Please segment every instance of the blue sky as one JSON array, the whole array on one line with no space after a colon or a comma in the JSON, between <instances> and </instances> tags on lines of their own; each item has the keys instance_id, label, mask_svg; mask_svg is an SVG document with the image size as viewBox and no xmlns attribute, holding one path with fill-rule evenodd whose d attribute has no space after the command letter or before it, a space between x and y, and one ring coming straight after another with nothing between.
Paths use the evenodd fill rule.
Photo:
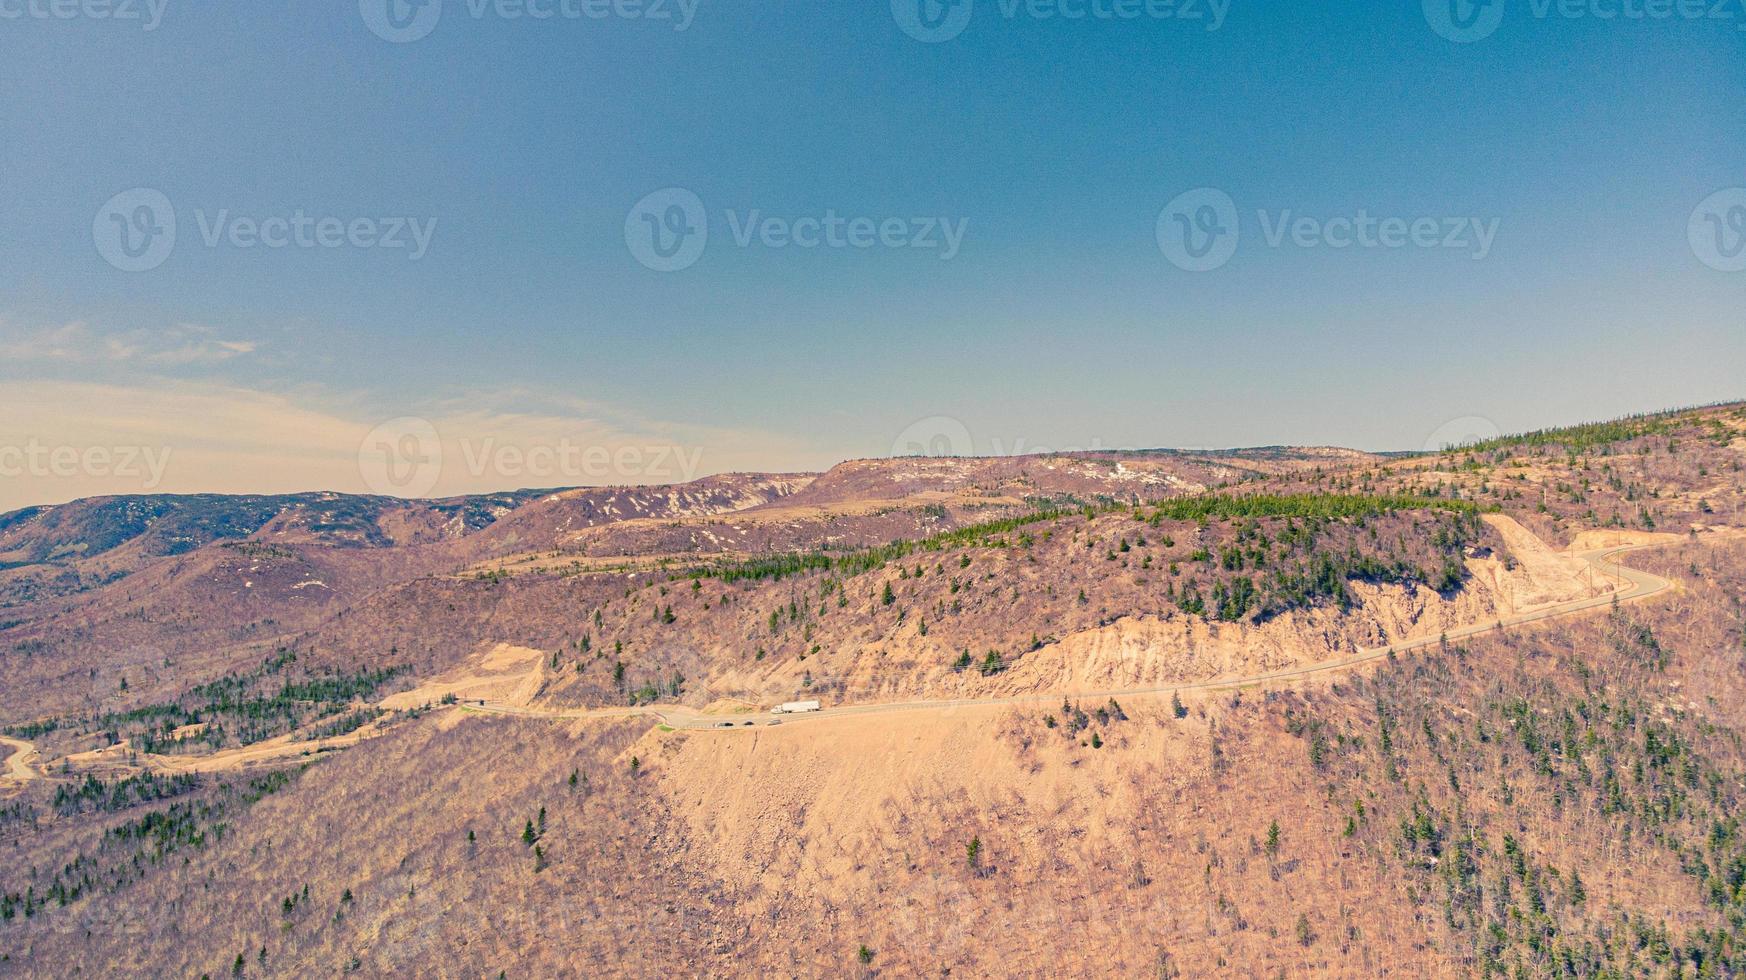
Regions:
<instances>
[{"instance_id":1,"label":"blue sky","mask_svg":"<svg viewBox=\"0 0 1746 980\"><path fill-rule=\"evenodd\" d=\"M905 34L891 4L695 3L684 31L640 5L538 20L473 0L446 0L427 37L395 44L375 34L359 3L164 4L159 22L41 16L48 0L0 0L0 390L13 418L0 443L37 439L79 446L134 437L183 450L173 489L357 488L345 469L358 432L402 415L435 420L444 438L548 440L567 423L598 444L670 442L704 449L701 470L817 467L845 457L885 455L917 419L951 419L978 453L1041 447L1334 443L1376 449L1418 448L1455 419L1508 430L1746 395L1746 275L1690 242L1701 205L1746 181L1746 9L1719 20L1598 18L1610 0L1573 19L1510 0L1492 34L1463 44L1440 36L1420 2L1339 5L1231 0L1214 31L1211 6L1100 0L1141 17L1039 18L1038 11L1090 9L1090 0L976 0L961 34L930 44ZM702 204L710 242L686 269L656 272L627 247L627 217L647 194L686 189ZM312 219L424 222L426 248L240 246L232 219L260 222L301 212ZM1159 245L1160 210L1200 187L1229 197L1239 233L1234 255L1209 272L1179 268ZM149 271L122 271L98 247L105 202L140 187L162 193L177 217L175 250ZM773 217L784 234L831 215L902 224L911 247L809 248L735 240L740 224ZM1436 247L1330 247L1358 215L1436 224ZM16 486L13 496L63 498L92 486L67 480ZM308 419L306 443L259 421L277 412ZM928 228L959 228L956 254L926 244ZM1307 216L1314 228L1270 242L1271 230ZM518 482L498 471L437 489ZM1730 244L1733 196L1712 207Z\"/></svg>"}]
</instances>

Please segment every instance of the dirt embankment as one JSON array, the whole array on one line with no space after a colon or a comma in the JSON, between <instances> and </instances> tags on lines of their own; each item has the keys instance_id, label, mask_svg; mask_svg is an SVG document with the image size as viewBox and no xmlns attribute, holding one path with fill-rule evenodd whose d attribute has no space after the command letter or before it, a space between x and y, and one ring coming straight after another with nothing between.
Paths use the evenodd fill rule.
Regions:
<instances>
[{"instance_id":1,"label":"dirt embankment","mask_svg":"<svg viewBox=\"0 0 1746 980\"><path fill-rule=\"evenodd\" d=\"M1622 547L1648 546L1662 544L1673 544L1681 541L1681 535L1661 532L1636 531L1617 529L1579 531L1572 539L1569 551L1580 552Z\"/></svg>"},{"instance_id":2,"label":"dirt embankment","mask_svg":"<svg viewBox=\"0 0 1746 980\"><path fill-rule=\"evenodd\" d=\"M1504 543L1503 552L1467 561L1472 576L1464 588L1447 597L1429 588L1349 582L1355 605L1345 612L1331 606L1291 611L1262 622L1218 623L1157 606L1051 638L1009 660L1003 670L986 676L980 668L984 650L971 650L970 666L954 670L951 653L915 626L883 637L853 638L798 665L731 664L711 674L711 691L779 701L804 688L838 701L987 698L1040 693L1134 689L1236 678L1323 662L1412 640L1431 638L1565 602L1601 595L1616 583L1594 576L1583 558L1554 551L1509 517L1487 518ZM790 687L801 672L803 685Z\"/></svg>"},{"instance_id":3,"label":"dirt embankment","mask_svg":"<svg viewBox=\"0 0 1746 980\"><path fill-rule=\"evenodd\" d=\"M1493 514L1484 518L1503 540L1505 552L1488 558L1469 560L1468 567L1480 587L1489 592L1497 607L1496 612L1505 616L1556 603L1598 594L1606 588L1605 583L1593 583L1584 560L1569 552L1554 551L1540 538L1512 518Z\"/></svg>"},{"instance_id":4,"label":"dirt embankment","mask_svg":"<svg viewBox=\"0 0 1746 980\"><path fill-rule=\"evenodd\" d=\"M0 772L0 789L15 788L42 777L35 765L38 752L29 742L6 737L0 737L0 746L8 750L5 760L4 770Z\"/></svg>"},{"instance_id":5,"label":"dirt embankment","mask_svg":"<svg viewBox=\"0 0 1746 980\"><path fill-rule=\"evenodd\" d=\"M387 697L379 703L385 710L408 710L440 702L450 694L460 700L478 699L518 707L528 706L544 686L546 679L545 663L549 655L539 650L499 642L473 661L424 682L414 689Z\"/></svg>"},{"instance_id":6,"label":"dirt embankment","mask_svg":"<svg viewBox=\"0 0 1746 980\"><path fill-rule=\"evenodd\" d=\"M643 759L676 821L659 845L680 846L701 878L728 883L723 899L753 922L784 922L811 909L837 909L811 941L824 951L868 946L892 975L1011 975L1015 976L1158 975L1159 963L1237 963L1281 969L1299 950L1260 928L1232 928L1230 898L1243 903L1241 916L1254 923L1291 923L1308 907L1313 928L1342 935L1349 911L1316 892L1341 874L1339 815L1330 807L1273 811L1268 803L1315 793L1293 783L1290 768L1262 762L1302 751L1291 739L1265 731L1223 749L1241 787L1219 797L1205 791L1222 779L1212 768L1218 729L1199 716L1177 721L1165 711L1126 708L1132 717L1073 734L1043 725L1044 714L1063 718L1058 705L1031 709L984 707L854 718L828 726L790 726L737 737L703 738L651 733L625 751ZM1408 926L1398 907L1373 903L1363 922L1366 936L1390 934ZM1332 944L1319 952L1345 975L1374 975L1380 964ZM1423 975L1444 972L1440 957L1404 946L1390 968ZM1273 819L1290 828L1290 856L1272 863L1256 855Z\"/></svg>"}]
</instances>

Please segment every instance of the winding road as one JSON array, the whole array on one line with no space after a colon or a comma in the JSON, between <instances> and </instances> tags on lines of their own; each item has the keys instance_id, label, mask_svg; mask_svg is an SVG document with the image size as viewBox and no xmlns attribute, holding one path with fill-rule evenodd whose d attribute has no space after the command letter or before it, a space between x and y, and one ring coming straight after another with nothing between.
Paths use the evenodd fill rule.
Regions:
<instances>
[{"instance_id":1,"label":"winding road","mask_svg":"<svg viewBox=\"0 0 1746 980\"><path fill-rule=\"evenodd\" d=\"M0 786L15 785L22 785L36 779L44 778L44 774L32 765L38 754L36 748L29 742L0 735L0 744L12 748L6 759L6 770L0 777Z\"/></svg>"},{"instance_id":2,"label":"winding road","mask_svg":"<svg viewBox=\"0 0 1746 980\"><path fill-rule=\"evenodd\" d=\"M1601 595L1566 601L1493 621L1379 647L1362 649L1348 656L1307 665L1239 677L1102 691L1058 692L982 698L924 700L847 705L814 712L778 716L781 723L813 723L869 714L1009 705L1048 704L1062 700L1089 701L1144 698L1184 693L1240 690L1345 671L1398 654L1522 625L1571 616L1614 605L1646 600L1678 588L1674 581L1620 564L1615 560L1622 554L1663 546L1670 542L1658 541L1575 553L1596 575L1619 582L1617 587ZM740 716L706 715L677 705L566 711L486 703L461 706L469 712L565 720L599 720L650 717L674 729L693 731L739 731L778 723L770 716Z\"/></svg>"},{"instance_id":3,"label":"winding road","mask_svg":"<svg viewBox=\"0 0 1746 980\"><path fill-rule=\"evenodd\" d=\"M1185 693L1231 691L1301 680L1353 669L1388 657L1503 629L1571 616L1619 604L1643 601L1679 588L1672 580L1618 564L1619 555L1667 545L1668 539L1574 553L1598 576L1618 583L1605 594L1561 602L1497 620L1380 647L1362 649L1344 657L1307 665L1238 677L1101 691L1061 691L1009 696L854 704L805 713L774 716L766 714L710 715L677 705L569 710L519 706L501 702L459 703L455 709L468 713L537 718L553 721L652 719L674 730L722 732L754 730L776 724L814 724L872 714L1057 703L1062 700L1140 699ZM352 736L311 742L294 742L289 735L268 743L201 756L142 757L136 765L171 772L219 771L305 760L312 755L353 744L370 733L359 731ZM12 748L0 777L0 788L12 789L49 776L36 763L38 752L31 742L0 736L0 743Z\"/></svg>"}]
</instances>

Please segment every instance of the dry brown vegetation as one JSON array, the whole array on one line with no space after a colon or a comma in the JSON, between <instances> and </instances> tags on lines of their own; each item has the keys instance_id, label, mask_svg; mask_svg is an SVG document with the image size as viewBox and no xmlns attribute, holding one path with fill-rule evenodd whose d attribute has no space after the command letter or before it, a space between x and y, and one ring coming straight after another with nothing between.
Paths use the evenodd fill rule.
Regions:
<instances>
[{"instance_id":1,"label":"dry brown vegetation","mask_svg":"<svg viewBox=\"0 0 1746 980\"><path fill-rule=\"evenodd\" d=\"M1713 833L1737 814L1746 766L1731 718L1746 682L1738 595L1746 585L1746 548L1696 545L1665 560L1688 588L1677 600L1413 657L1326 685L1189 700L1180 719L1166 701L910 713L716 736L652 732L642 725L428 717L317 765L234 817L222 838L120 890L0 930L0 949L38 973L104 975L110 968L219 976L245 951L247 975L373 973L565 975L602 956L624 973L856 972L864 943L878 973L1032 974L1181 972L1480 973L1486 961L1551 974L1566 951L1626 974L1659 974L1694 947L1736 958L1737 892L1717 898L1695 868L1725 880L1742 844ZM1523 745L1519 719L1533 718L1543 740L1537 752ZM1622 808L1608 812L1608 769L1618 781ZM1441 853L1402 827L1432 828Z\"/></svg>"},{"instance_id":2,"label":"dry brown vegetation","mask_svg":"<svg viewBox=\"0 0 1746 980\"><path fill-rule=\"evenodd\" d=\"M13 731L42 749L49 771L0 797L0 973L39 976L953 975L1732 976L1746 970L1746 717L1746 538L1693 529L1746 526L1746 413L1730 407L1401 461L1319 451L1248 461L1160 458L1141 499L1079 492L1129 460L1095 458L1042 478L1040 461L859 463L791 485L735 484L709 500L670 498L674 515L607 520L603 498L537 500L442 549L459 560L395 580L355 572L356 591L303 622L281 603L254 614L194 572L245 558L264 583L320 560L298 543L281 555L215 545L152 562L91 596L33 608L0 639L57 638L86 616L87 660L55 650L0 654L0 668L65 701L0 700L11 722L55 718L55 731ZM181 777L59 774L64 754L98 745L101 712L171 702L184 713L215 680L252 712L310 730L416 684L357 746L265 768ZM1074 700L1066 692L1254 673L1478 621L1594 589L1556 546L1595 547L1654 535L1664 546L1628 560L1681 586L1650 601L1468 639L1305 680L1214 694ZM745 696L762 703L810 692L840 702L1059 692L1042 703L891 711L719 732L666 731L642 721L494 717L415 703L443 692L553 708ZM1417 495L1436 501L1326 519L1217 513L1201 521L1149 502L1217 489L1279 495ZM134 604L161 636L188 619L186 647L150 663L115 655L107 628ZM83 690L82 669L122 663L132 690ZM879 547L891 527L943 535L925 546ZM581 566L608 555L674 559L626 568ZM1032 509L1050 496L1063 512L960 530ZM335 676L333 703L286 696ZM265 615L285 625L269 639L235 633ZM706 548L726 524L754 547ZM705 512L749 496L766 498L731 516ZM352 678L403 667L355 696ZM1337 558L1333 579L1291 577ZM202 600L229 616L195 623Z\"/></svg>"}]
</instances>

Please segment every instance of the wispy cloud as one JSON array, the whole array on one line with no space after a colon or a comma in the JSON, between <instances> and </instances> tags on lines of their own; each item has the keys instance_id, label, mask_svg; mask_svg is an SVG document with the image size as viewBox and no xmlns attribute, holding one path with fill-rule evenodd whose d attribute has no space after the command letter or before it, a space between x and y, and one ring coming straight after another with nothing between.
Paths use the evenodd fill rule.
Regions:
<instances>
[{"instance_id":1,"label":"wispy cloud","mask_svg":"<svg viewBox=\"0 0 1746 980\"><path fill-rule=\"evenodd\" d=\"M19 364L95 365L104 364L167 368L220 364L254 353L258 345L251 341L223 337L213 328L192 324L180 324L158 329L101 330L81 320L57 326L22 330L0 321L0 359Z\"/></svg>"},{"instance_id":2,"label":"wispy cloud","mask_svg":"<svg viewBox=\"0 0 1746 980\"><path fill-rule=\"evenodd\" d=\"M311 390L283 393L212 383L152 379L128 384L27 380L0 384L0 468L25 466L0 478L0 511L97 495L160 492L276 493L319 490L418 496L443 496L533 487L673 483L728 470L807 470L823 463L811 448L769 432L644 419L603 406L521 390L486 392L419 405L371 407L367 394ZM112 460L120 450L165 463L149 486L137 475L85 463L95 449L98 459ZM411 445L409 457L384 464L379 456ZM427 457L439 460L420 482L415 471ZM383 476L405 472L407 480L384 487Z\"/></svg>"}]
</instances>

